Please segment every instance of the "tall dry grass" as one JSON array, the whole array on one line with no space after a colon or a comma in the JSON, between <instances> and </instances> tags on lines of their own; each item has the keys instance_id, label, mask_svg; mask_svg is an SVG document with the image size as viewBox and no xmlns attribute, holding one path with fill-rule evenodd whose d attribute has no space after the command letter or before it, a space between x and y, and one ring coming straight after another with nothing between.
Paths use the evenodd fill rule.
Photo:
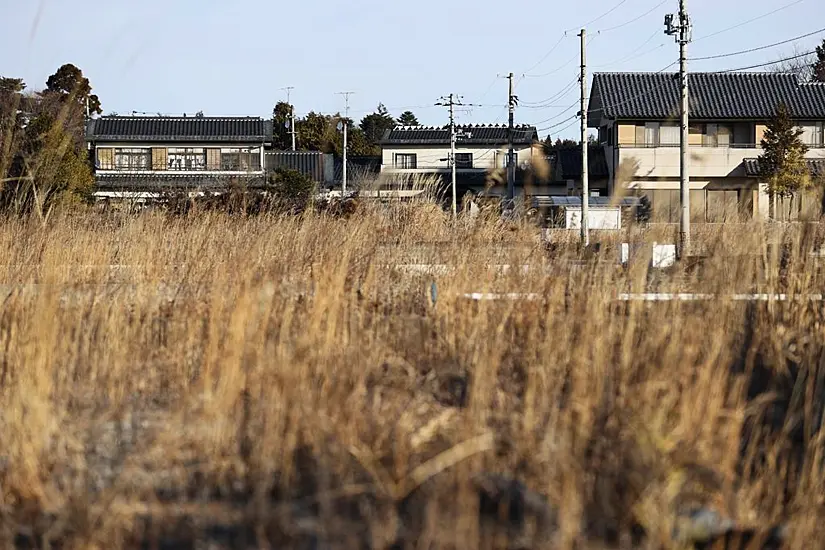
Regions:
<instances>
[{"instance_id":1,"label":"tall dry grass","mask_svg":"<svg viewBox=\"0 0 825 550\"><path fill-rule=\"evenodd\" d=\"M707 302L621 303L617 292L673 289L709 292L785 292L797 297L823 289L819 260L809 254L819 241L818 226L782 230L757 226L728 227L702 237L708 257L699 265L652 273L643 255L621 270L609 245L592 257L563 246L548 254L533 229L483 217L454 221L427 203L367 208L347 220L318 215L258 217L70 214L53 217L48 223L6 220L0 229L0 530L5 545L74 548L196 547L195 540L210 540L215 547L466 548L677 548L671 537L684 509L703 505L739 522L761 526L788 521L793 548L805 548L821 534L822 476L823 308L819 302L743 303L724 298ZM538 300L476 302L462 297L467 292L536 292ZM446 263L453 270L431 276L392 269L408 263ZM512 494L510 514L498 517L488 509L494 492ZM638 244L658 237L637 228L622 236ZM531 269L495 270L502 263Z\"/></svg>"}]
</instances>

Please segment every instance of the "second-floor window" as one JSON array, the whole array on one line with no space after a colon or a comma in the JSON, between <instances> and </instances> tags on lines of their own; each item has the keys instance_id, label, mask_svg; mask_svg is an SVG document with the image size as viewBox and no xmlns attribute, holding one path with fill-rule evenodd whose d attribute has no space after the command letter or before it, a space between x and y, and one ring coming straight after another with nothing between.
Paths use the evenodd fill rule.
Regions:
<instances>
[{"instance_id":1,"label":"second-floor window","mask_svg":"<svg viewBox=\"0 0 825 550\"><path fill-rule=\"evenodd\" d=\"M257 171L261 169L260 155L258 151L252 151L248 149L223 149L221 153L221 169L227 171Z\"/></svg>"},{"instance_id":2,"label":"second-floor window","mask_svg":"<svg viewBox=\"0 0 825 550\"><path fill-rule=\"evenodd\" d=\"M456 168L461 169L469 169L473 168L473 153L455 153L455 160Z\"/></svg>"},{"instance_id":3,"label":"second-floor window","mask_svg":"<svg viewBox=\"0 0 825 550\"><path fill-rule=\"evenodd\" d=\"M803 123L799 126L803 132L800 137L804 144L810 147L823 147L825 140L825 123L821 122L809 122L807 123Z\"/></svg>"},{"instance_id":4,"label":"second-floor window","mask_svg":"<svg viewBox=\"0 0 825 550\"><path fill-rule=\"evenodd\" d=\"M400 153L396 153L394 157L394 164L395 168L400 169L416 169L417 165L417 155L409 153L404 154Z\"/></svg>"},{"instance_id":5,"label":"second-floor window","mask_svg":"<svg viewBox=\"0 0 825 550\"><path fill-rule=\"evenodd\" d=\"M151 150L142 148L116 148L114 152L114 169L121 170L149 170L152 168L151 157ZM101 166L100 167L106 169L111 167Z\"/></svg>"},{"instance_id":6,"label":"second-floor window","mask_svg":"<svg viewBox=\"0 0 825 550\"><path fill-rule=\"evenodd\" d=\"M206 151L202 148L170 148L168 151L168 168L171 170L194 171L206 169Z\"/></svg>"}]
</instances>

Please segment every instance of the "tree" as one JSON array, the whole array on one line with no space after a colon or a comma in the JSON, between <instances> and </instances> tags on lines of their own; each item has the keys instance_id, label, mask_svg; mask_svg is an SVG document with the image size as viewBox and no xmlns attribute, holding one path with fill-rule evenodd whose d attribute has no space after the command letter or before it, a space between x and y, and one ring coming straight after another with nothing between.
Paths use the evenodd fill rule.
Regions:
<instances>
[{"instance_id":1,"label":"tree","mask_svg":"<svg viewBox=\"0 0 825 550\"><path fill-rule=\"evenodd\" d=\"M23 93L26 86L22 79L0 77L0 180L6 179L18 150L24 122L23 110L25 105Z\"/></svg>"},{"instance_id":2,"label":"tree","mask_svg":"<svg viewBox=\"0 0 825 550\"><path fill-rule=\"evenodd\" d=\"M310 205L313 199L316 189L316 184L310 177L303 173L296 170L283 168L279 168L269 177L269 189L273 194L276 201L279 205L291 211L302 211Z\"/></svg>"},{"instance_id":3,"label":"tree","mask_svg":"<svg viewBox=\"0 0 825 550\"><path fill-rule=\"evenodd\" d=\"M58 94L66 100L76 103L85 110L88 101L88 106L90 114L102 114L101 104L98 96L92 93L92 88L89 79L83 76L82 72L79 68L72 64L64 64L52 75L48 79L46 83L46 93L51 93Z\"/></svg>"},{"instance_id":4,"label":"tree","mask_svg":"<svg viewBox=\"0 0 825 550\"><path fill-rule=\"evenodd\" d=\"M331 138L335 130L333 121L331 116L313 112L307 113L307 116L296 121L296 128L298 141L301 149L313 151L322 151L328 153L334 152L331 143Z\"/></svg>"},{"instance_id":5,"label":"tree","mask_svg":"<svg viewBox=\"0 0 825 550\"><path fill-rule=\"evenodd\" d=\"M800 138L803 132L794 124L788 107L783 103L777 107L777 112L767 125L761 145L764 152L759 157L759 169L768 186L768 192L773 203L773 197L791 197L791 207L794 194L810 185L810 176L805 158L808 148Z\"/></svg>"},{"instance_id":6,"label":"tree","mask_svg":"<svg viewBox=\"0 0 825 550\"><path fill-rule=\"evenodd\" d=\"M825 83L825 41L824 39L822 45L816 48L816 59L812 67L812 80L816 82Z\"/></svg>"},{"instance_id":7,"label":"tree","mask_svg":"<svg viewBox=\"0 0 825 550\"><path fill-rule=\"evenodd\" d=\"M397 120L397 124L404 126L418 126L420 125L418 120L414 113L408 110L400 115Z\"/></svg>"},{"instance_id":8,"label":"tree","mask_svg":"<svg viewBox=\"0 0 825 550\"><path fill-rule=\"evenodd\" d=\"M542 143L543 149L546 155L560 150L567 149L579 148L580 144L578 141L569 139L563 139L557 138L554 142L549 134L546 139Z\"/></svg>"},{"instance_id":9,"label":"tree","mask_svg":"<svg viewBox=\"0 0 825 550\"><path fill-rule=\"evenodd\" d=\"M808 82L812 80L814 64L814 60L813 56L805 56L798 46L794 46L791 54L781 56L784 57L793 57L784 61L780 61L770 66L769 71L781 73L791 73L797 76L799 82Z\"/></svg>"},{"instance_id":10,"label":"tree","mask_svg":"<svg viewBox=\"0 0 825 550\"><path fill-rule=\"evenodd\" d=\"M363 118L359 125L361 129L372 146L376 147L386 131L393 129L396 125L396 122L388 112L385 106L379 103L376 112L368 115Z\"/></svg>"},{"instance_id":11,"label":"tree","mask_svg":"<svg viewBox=\"0 0 825 550\"><path fill-rule=\"evenodd\" d=\"M13 179L11 184L3 188L2 203L19 213L35 211L42 216L46 215L56 204L78 202L85 202L91 200L94 182L86 150L74 147L73 138L66 130L63 124L57 121L48 113L40 113L30 121L26 127L18 157L19 161L11 172Z\"/></svg>"},{"instance_id":12,"label":"tree","mask_svg":"<svg viewBox=\"0 0 825 550\"><path fill-rule=\"evenodd\" d=\"M273 113L274 132L273 143L276 149L285 150L291 149L292 139L290 133L290 117L293 111L294 107L288 103L281 101L276 104Z\"/></svg>"}]
</instances>

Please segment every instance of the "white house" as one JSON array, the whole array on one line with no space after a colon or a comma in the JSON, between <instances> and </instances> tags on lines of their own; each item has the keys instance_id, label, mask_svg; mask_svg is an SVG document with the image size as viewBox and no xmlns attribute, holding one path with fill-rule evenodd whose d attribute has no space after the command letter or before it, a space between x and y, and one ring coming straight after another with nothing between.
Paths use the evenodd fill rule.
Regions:
<instances>
[{"instance_id":1,"label":"white house","mask_svg":"<svg viewBox=\"0 0 825 550\"><path fill-rule=\"evenodd\" d=\"M386 132L380 143L382 150L381 172L385 174L434 174L448 177L451 172L450 145L450 134L449 127L400 126ZM479 191L483 189L488 176L492 176L499 184L507 164L508 128L502 125L463 125L456 128L458 136L456 146L455 163L458 185L465 191L469 189ZM537 129L532 126L516 126L513 132L513 139L517 170L517 186L522 171L529 167L534 151L533 146L538 140Z\"/></svg>"},{"instance_id":2,"label":"white house","mask_svg":"<svg viewBox=\"0 0 825 550\"><path fill-rule=\"evenodd\" d=\"M768 217L769 205L766 183L760 180L757 159L762 152L760 144L767 124L780 103L784 103L803 132L802 137L809 148L808 156L811 173L825 175L825 84L800 84L795 75L767 73L691 73L690 78L689 172L691 218L698 223ZM651 202L654 221L673 223L678 221L680 201L679 195L680 155L680 93L677 75L670 73L595 73L588 110L590 127L598 129L609 173L610 194L620 185L645 197Z\"/></svg>"}]
</instances>

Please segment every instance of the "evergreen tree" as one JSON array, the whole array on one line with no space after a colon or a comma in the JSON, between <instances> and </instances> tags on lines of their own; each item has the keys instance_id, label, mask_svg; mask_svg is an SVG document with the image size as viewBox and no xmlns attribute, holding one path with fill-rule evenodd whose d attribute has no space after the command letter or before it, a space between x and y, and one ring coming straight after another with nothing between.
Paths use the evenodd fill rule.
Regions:
<instances>
[{"instance_id":1,"label":"evergreen tree","mask_svg":"<svg viewBox=\"0 0 825 550\"><path fill-rule=\"evenodd\" d=\"M370 144L376 149L378 143L382 138L385 132L392 129L396 126L396 122L388 112L386 108L383 104L379 104L375 112L364 117L359 124L360 128L364 133Z\"/></svg>"},{"instance_id":2,"label":"evergreen tree","mask_svg":"<svg viewBox=\"0 0 825 550\"><path fill-rule=\"evenodd\" d=\"M417 118L412 111L407 110L400 115L397 120L397 123L402 126L419 126L420 124Z\"/></svg>"},{"instance_id":3,"label":"evergreen tree","mask_svg":"<svg viewBox=\"0 0 825 550\"><path fill-rule=\"evenodd\" d=\"M824 39L822 45L816 48L816 60L813 65L812 80L815 82L825 83L825 41Z\"/></svg>"},{"instance_id":4,"label":"evergreen tree","mask_svg":"<svg viewBox=\"0 0 825 550\"><path fill-rule=\"evenodd\" d=\"M287 150L291 149L292 139L290 132L290 116L294 107L288 103L281 101L276 104L273 113L273 142L274 148L281 150Z\"/></svg>"},{"instance_id":5,"label":"evergreen tree","mask_svg":"<svg viewBox=\"0 0 825 550\"><path fill-rule=\"evenodd\" d=\"M800 138L802 130L797 127L791 118L788 107L783 103L778 106L776 114L767 125L764 137L761 142L763 154L759 156L759 166L761 174L768 185L768 192L771 197L792 198L799 191L809 186L811 181L805 158L808 148Z\"/></svg>"}]
</instances>

